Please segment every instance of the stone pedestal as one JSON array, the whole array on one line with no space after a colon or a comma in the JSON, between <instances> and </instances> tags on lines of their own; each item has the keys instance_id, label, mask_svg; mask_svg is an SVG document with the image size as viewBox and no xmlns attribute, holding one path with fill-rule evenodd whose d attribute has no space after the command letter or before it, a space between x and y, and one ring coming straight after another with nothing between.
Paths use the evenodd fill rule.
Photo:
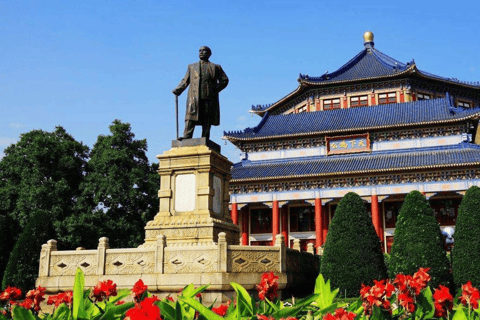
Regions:
<instances>
[{"instance_id":1,"label":"stone pedestal","mask_svg":"<svg viewBox=\"0 0 480 320\"><path fill-rule=\"evenodd\" d=\"M220 146L204 139L192 139L184 141L174 141L171 149L158 156L160 163L158 172L161 178L159 194L160 201L159 212L147 225L145 243L138 248L110 249L107 238L100 238L97 250L57 251L55 240L50 240L42 246L38 283L50 293L72 289L77 268L81 268L85 275L85 285L92 288L100 280L111 279L119 288L132 288L138 279L142 279L149 291L161 297L178 294L179 290L192 282L195 286L210 285L203 295L203 300L206 304L227 302L234 295L230 282L237 282L252 293L260 282L263 273L272 271L279 276L279 291L307 292L313 288L318 271L318 258L313 255L313 246L309 246L309 252L300 252L300 245L296 244L297 250L286 248L282 233L275 236L275 246L260 246L252 247L239 245L239 227L233 224L228 211L230 170L232 163L220 153Z\"/></svg>"},{"instance_id":2,"label":"stone pedestal","mask_svg":"<svg viewBox=\"0 0 480 320\"><path fill-rule=\"evenodd\" d=\"M148 222L145 228L146 234L144 247L153 246L158 235L165 235L167 246L200 245L212 245L218 242L218 233L225 232L228 244L238 244L239 234L239 227L233 224L228 210L229 200L229 186L231 162L225 157L220 154L220 146L204 138L180 141L172 141L173 148L157 156L159 160L160 189L158 193L160 200L159 212L152 221Z\"/></svg>"}]
</instances>

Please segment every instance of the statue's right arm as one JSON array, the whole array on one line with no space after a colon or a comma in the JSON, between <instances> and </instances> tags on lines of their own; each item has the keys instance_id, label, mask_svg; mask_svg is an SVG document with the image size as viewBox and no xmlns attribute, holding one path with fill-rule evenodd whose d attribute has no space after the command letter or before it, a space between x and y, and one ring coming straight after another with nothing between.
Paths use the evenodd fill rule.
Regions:
<instances>
[{"instance_id":1,"label":"statue's right arm","mask_svg":"<svg viewBox=\"0 0 480 320\"><path fill-rule=\"evenodd\" d=\"M187 88L190 82L190 68L188 68L185 76L180 82L178 86L174 89L172 91L174 94L178 96L179 95Z\"/></svg>"}]
</instances>

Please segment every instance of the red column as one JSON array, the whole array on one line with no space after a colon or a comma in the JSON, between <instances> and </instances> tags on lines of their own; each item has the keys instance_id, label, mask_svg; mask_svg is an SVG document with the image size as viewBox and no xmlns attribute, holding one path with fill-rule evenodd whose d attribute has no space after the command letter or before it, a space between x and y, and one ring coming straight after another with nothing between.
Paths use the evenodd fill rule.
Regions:
<instances>
[{"instance_id":1,"label":"red column","mask_svg":"<svg viewBox=\"0 0 480 320\"><path fill-rule=\"evenodd\" d=\"M234 224L237 225L238 225L238 207L237 203L232 203L231 218Z\"/></svg>"},{"instance_id":2,"label":"red column","mask_svg":"<svg viewBox=\"0 0 480 320\"><path fill-rule=\"evenodd\" d=\"M323 244L323 216L321 199L316 197L315 202L315 224L316 242L315 247L321 247Z\"/></svg>"},{"instance_id":3,"label":"red column","mask_svg":"<svg viewBox=\"0 0 480 320\"><path fill-rule=\"evenodd\" d=\"M373 92L371 95L371 105L376 105L375 95Z\"/></svg>"},{"instance_id":4,"label":"red column","mask_svg":"<svg viewBox=\"0 0 480 320\"><path fill-rule=\"evenodd\" d=\"M285 244L288 248L288 211L286 206L283 206L281 210L282 218L282 224L281 231L284 237Z\"/></svg>"},{"instance_id":5,"label":"red column","mask_svg":"<svg viewBox=\"0 0 480 320\"><path fill-rule=\"evenodd\" d=\"M248 244L249 232L248 234L249 226L249 210L246 208L244 208L242 216L242 224L241 243L242 245L247 246Z\"/></svg>"},{"instance_id":6,"label":"red column","mask_svg":"<svg viewBox=\"0 0 480 320\"><path fill-rule=\"evenodd\" d=\"M400 101L401 103L405 102L404 93L402 90L400 93Z\"/></svg>"},{"instance_id":7,"label":"red column","mask_svg":"<svg viewBox=\"0 0 480 320\"><path fill-rule=\"evenodd\" d=\"M383 232L382 223L379 210L378 196L376 195L372 195L371 201L372 221L378 236L383 242Z\"/></svg>"},{"instance_id":8,"label":"red column","mask_svg":"<svg viewBox=\"0 0 480 320\"><path fill-rule=\"evenodd\" d=\"M272 245L276 244L275 243L275 237L278 233L279 235L279 205L277 200L275 200L273 201L272 212Z\"/></svg>"},{"instance_id":9,"label":"red column","mask_svg":"<svg viewBox=\"0 0 480 320\"><path fill-rule=\"evenodd\" d=\"M324 243L326 242L327 238L328 230L329 218L328 205L326 205L322 208L325 209L321 211L323 211L324 220L323 218L323 239Z\"/></svg>"}]
</instances>

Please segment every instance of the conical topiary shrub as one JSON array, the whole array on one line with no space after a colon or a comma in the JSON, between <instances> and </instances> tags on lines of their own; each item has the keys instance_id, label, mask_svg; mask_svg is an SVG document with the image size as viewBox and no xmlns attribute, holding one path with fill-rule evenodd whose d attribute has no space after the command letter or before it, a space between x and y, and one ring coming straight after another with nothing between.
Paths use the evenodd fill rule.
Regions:
<instances>
[{"instance_id":1,"label":"conical topiary shrub","mask_svg":"<svg viewBox=\"0 0 480 320\"><path fill-rule=\"evenodd\" d=\"M10 255L4 274L2 284L2 289L5 289L8 285L18 287L24 292L34 288L39 269L39 261L42 244L46 243L49 239L55 238L54 230L51 221L51 215L43 210L37 210L33 215L29 222L23 231L19 239L16 243Z\"/></svg>"},{"instance_id":2,"label":"conical topiary shrub","mask_svg":"<svg viewBox=\"0 0 480 320\"><path fill-rule=\"evenodd\" d=\"M387 272L381 247L381 242L376 233L371 219L366 212L365 206L362 200L356 193L350 192L344 196L338 205L335 214L329 227L328 235L323 254L320 271L325 279L330 279L333 288L339 288L342 295L351 296L358 296L362 284L371 285L374 279L383 279L387 277Z\"/></svg>"},{"instance_id":3,"label":"conical topiary shrub","mask_svg":"<svg viewBox=\"0 0 480 320\"><path fill-rule=\"evenodd\" d=\"M460 205L454 235L454 246L452 250L452 264L454 284L458 287L470 280L473 286L480 287L480 196L480 187L474 186L468 189Z\"/></svg>"},{"instance_id":4,"label":"conical topiary shrub","mask_svg":"<svg viewBox=\"0 0 480 320\"><path fill-rule=\"evenodd\" d=\"M439 225L429 204L424 196L419 191L412 191L406 197L399 214L395 227L394 240L391 251L389 266L389 274L392 279L397 273L410 274L414 274L420 267L432 269L428 272L431 276L430 286L436 287L440 284L447 285L451 284L451 275L449 271L449 263L447 258Z\"/></svg>"}]
</instances>

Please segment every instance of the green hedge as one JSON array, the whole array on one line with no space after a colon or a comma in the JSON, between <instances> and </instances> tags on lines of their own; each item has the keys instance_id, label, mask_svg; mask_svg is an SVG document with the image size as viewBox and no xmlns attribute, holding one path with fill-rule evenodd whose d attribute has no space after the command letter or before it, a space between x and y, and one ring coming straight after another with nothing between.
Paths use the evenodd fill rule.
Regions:
<instances>
[{"instance_id":1,"label":"green hedge","mask_svg":"<svg viewBox=\"0 0 480 320\"><path fill-rule=\"evenodd\" d=\"M351 192L344 196L338 205L334 216L331 222L322 259L320 272L326 279L330 279L333 288L340 288L340 295L350 297L358 296L362 283L372 285L374 279L383 279L387 277L387 272L381 247L381 242L376 233L371 219L366 212L365 205L362 200L357 194Z\"/></svg>"},{"instance_id":2,"label":"green hedge","mask_svg":"<svg viewBox=\"0 0 480 320\"><path fill-rule=\"evenodd\" d=\"M476 186L472 186L466 193L460 205L454 235L454 246L452 252L452 263L454 283L458 286L460 286L468 281L472 281L472 284L476 287L480 287L480 188Z\"/></svg>"},{"instance_id":3,"label":"green hedge","mask_svg":"<svg viewBox=\"0 0 480 320\"><path fill-rule=\"evenodd\" d=\"M437 288L439 284L450 285L452 280L449 270L449 264L444 247L443 239L438 222L435 218L432 209L424 196L419 191L412 191L406 197L399 214L395 227L394 240L391 251L389 265L389 274L392 279L397 273L409 274L413 274L421 267L427 267L431 268L429 273L432 278L429 285Z\"/></svg>"}]
</instances>

